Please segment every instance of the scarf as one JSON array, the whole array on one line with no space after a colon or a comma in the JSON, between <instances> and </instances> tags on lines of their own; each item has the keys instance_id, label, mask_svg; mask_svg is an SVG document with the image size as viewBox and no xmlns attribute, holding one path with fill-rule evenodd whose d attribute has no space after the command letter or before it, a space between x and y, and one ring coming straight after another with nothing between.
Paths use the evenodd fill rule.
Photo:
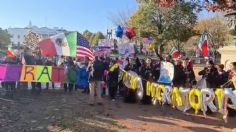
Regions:
<instances>
[{"instance_id":1,"label":"scarf","mask_svg":"<svg viewBox=\"0 0 236 132\"><path fill-rule=\"evenodd\" d=\"M112 67L108 70L111 72L112 72L117 68L120 66L117 64L112 65L114 66L110 66Z\"/></svg>"}]
</instances>

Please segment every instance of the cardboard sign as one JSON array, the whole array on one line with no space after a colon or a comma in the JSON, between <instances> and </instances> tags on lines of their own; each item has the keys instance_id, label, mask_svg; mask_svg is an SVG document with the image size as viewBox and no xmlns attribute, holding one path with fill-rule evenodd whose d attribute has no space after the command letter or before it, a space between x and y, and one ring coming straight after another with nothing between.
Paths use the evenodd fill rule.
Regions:
<instances>
[{"instance_id":1,"label":"cardboard sign","mask_svg":"<svg viewBox=\"0 0 236 132\"><path fill-rule=\"evenodd\" d=\"M22 66L18 65L7 65L6 69L6 73L4 79L4 81L19 81L21 76L22 68Z\"/></svg>"},{"instance_id":2,"label":"cardboard sign","mask_svg":"<svg viewBox=\"0 0 236 132\"><path fill-rule=\"evenodd\" d=\"M7 65L1 64L0 65L0 80L4 80L6 69Z\"/></svg>"},{"instance_id":3,"label":"cardboard sign","mask_svg":"<svg viewBox=\"0 0 236 132\"><path fill-rule=\"evenodd\" d=\"M172 63L168 62L161 62L160 76L158 82L161 83L167 84L171 84L174 77L174 65Z\"/></svg>"},{"instance_id":4,"label":"cardboard sign","mask_svg":"<svg viewBox=\"0 0 236 132\"><path fill-rule=\"evenodd\" d=\"M61 83L64 82L65 78L65 72L64 68L57 67L53 67L52 70L52 75L51 79L53 82L57 82Z\"/></svg>"},{"instance_id":5,"label":"cardboard sign","mask_svg":"<svg viewBox=\"0 0 236 132\"><path fill-rule=\"evenodd\" d=\"M23 82L35 82L36 80L36 76L37 78L36 73L36 67L38 66L30 65L24 65L22 68L20 81Z\"/></svg>"},{"instance_id":6,"label":"cardboard sign","mask_svg":"<svg viewBox=\"0 0 236 132\"><path fill-rule=\"evenodd\" d=\"M51 80L52 66L37 66L36 74L37 72L36 76L37 74L37 80L35 81L40 82L50 82Z\"/></svg>"}]
</instances>

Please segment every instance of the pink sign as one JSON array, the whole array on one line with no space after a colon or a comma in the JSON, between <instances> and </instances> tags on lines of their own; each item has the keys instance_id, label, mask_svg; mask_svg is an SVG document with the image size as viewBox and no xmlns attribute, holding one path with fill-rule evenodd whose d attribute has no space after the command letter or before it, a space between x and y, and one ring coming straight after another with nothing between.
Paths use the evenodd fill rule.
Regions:
<instances>
[{"instance_id":1,"label":"pink sign","mask_svg":"<svg viewBox=\"0 0 236 132\"><path fill-rule=\"evenodd\" d=\"M7 65L1 64L0 65L0 80L3 80L5 77Z\"/></svg>"}]
</instances>

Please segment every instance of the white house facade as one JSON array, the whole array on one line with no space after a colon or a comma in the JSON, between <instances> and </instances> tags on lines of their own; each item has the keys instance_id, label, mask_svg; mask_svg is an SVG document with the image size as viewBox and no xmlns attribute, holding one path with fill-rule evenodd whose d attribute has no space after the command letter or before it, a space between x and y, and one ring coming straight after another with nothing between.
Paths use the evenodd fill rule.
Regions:
<instances>
[{"instance_id":1,"label":"white house facade","mask_svg":"<svg viewBox=\"0 0 236 132\"><path fill-rule=\"evenodd\" d=\"M31 26L31 24L29 24L29 26L25 28L8 28L7 30L8 32L11 36L11 42L13 46L18 46L23 45L24 39L25 41L25 37L30 31L35 33L39 35L41 38L45 38L49 37L58 33L64 32L65 30L61 28L62 29L56 28L51 28L43 27Z\"/></svg>"}]
</instances>

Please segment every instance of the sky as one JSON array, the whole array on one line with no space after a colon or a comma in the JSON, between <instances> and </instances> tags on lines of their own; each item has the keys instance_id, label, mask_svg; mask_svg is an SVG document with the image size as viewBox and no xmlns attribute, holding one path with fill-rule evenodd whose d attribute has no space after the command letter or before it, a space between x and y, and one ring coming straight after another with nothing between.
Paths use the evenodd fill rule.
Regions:
<instances>
[{"instance_id":1,"label":"sky","mask_svg":"<svg viewBox=\"0 0 236 132\"><path fill-rule=\"evenodd\" d=\"M113 14L115 14L120 11L128 11L126 10L135 11L138 5L135 0L3 0L0 9L0 27L4 29L11 27L26 27L29 23L30 20L34 26L35 25L41 27L46 26L51 28L56 27L63 28L70 31L77 31L82 32L87 29L93 32L100 31L105 32L107 28L113 27L114 26L109 18ZM212 15L206 12L200 13L200 18L205 18Z\"/></svg>"}]
</instances>

